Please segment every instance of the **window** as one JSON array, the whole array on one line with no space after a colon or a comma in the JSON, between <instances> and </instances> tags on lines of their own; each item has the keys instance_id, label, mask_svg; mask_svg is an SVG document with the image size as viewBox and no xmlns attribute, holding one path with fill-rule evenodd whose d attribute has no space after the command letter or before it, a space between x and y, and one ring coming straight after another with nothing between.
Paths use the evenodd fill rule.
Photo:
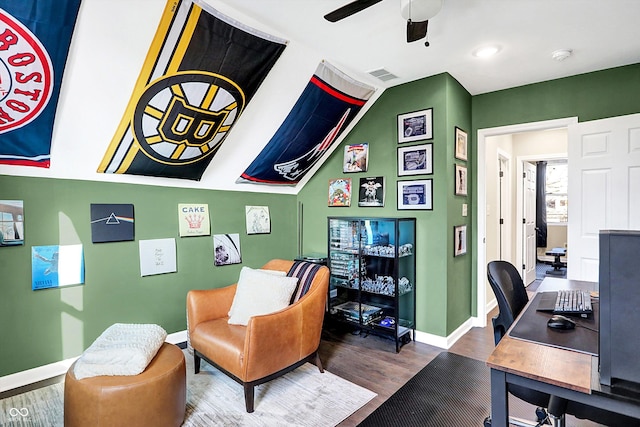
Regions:
<instances>
[{"instance_id":1,"label":"window","mask_svg":"<svg viewBox=\"0 0 640 427\"><path fill-rule=\"evenodd\" d=\"M546 184L546 215L548 224L566 223L568 219L568 198L567 194L568 180L568 165L566 160L561 160L557 161L549 161L547 164L545 184Z\"/></svg>"}]
</instances>

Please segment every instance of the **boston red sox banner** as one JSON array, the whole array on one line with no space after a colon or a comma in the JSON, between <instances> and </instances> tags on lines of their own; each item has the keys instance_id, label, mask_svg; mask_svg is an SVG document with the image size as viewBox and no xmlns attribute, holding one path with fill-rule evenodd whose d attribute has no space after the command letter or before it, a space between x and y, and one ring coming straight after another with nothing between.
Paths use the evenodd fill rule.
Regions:
<instances>
[{"instance_id":1,"label":"boston red sox banner","mask_svg":"<svg viewBox=\"0 0 640 427\"><path fill-rule=\"evenodd\" d=\"M99 167L97 172L144 175L199 180L206 168L264 79L285 48L285 41L257 31L227 17L200 0L169 0L125 113L117 130Z\"/></svg>"},{"instance_id":2,"label":"boston red sox banner","mask_svg":"<svg viewBox=\"0 0 640 427\"><path fill-rule=\"evenodd\" d=\"M327 151L333 143L347 126L374 92L374 88L354 80L324 61L319 66L296 103L280 127L258 156L237 181L279 185L295 185Z\"/></svg>"},{"instance_id":3,"label":"boston red sox banner","mask_svg":"<svg viewBox=\"0 0 640 427\"><path fill-rule=\"evenodd\" d=\"M50 164L50 150L54 121L63 73L74 27L81 0L0 0L0 164L31 166L48 168Z\"/></svg>"}]
</instances>

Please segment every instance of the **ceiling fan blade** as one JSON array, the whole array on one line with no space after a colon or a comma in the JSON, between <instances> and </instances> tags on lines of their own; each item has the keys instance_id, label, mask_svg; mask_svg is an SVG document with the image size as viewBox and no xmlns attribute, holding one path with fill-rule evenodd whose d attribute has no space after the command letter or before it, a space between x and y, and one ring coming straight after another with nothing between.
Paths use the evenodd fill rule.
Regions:
<instances>
[{"instance_id":1,"label":"ceiling fan blade","mask_svg":"<svg viewBox=\"0 0 640 427\"><path fill-rule=\"evenodd\" d=\"M419 21L417 22L409 20L407 22L407 41L408 43L416 41L426 37L428 25L428 21Z\"/></svg>"},{"instance_id":2,"label":"ceiling fan blade","mask_svg":"<svg viewBox=\"0 0 640 427\"><path fill-rule=\"evenodd\" d=\"M324 18L331 22L336 22L363 10L383 0L356 0L325 15Z\"/></svg>"}]
</instances>

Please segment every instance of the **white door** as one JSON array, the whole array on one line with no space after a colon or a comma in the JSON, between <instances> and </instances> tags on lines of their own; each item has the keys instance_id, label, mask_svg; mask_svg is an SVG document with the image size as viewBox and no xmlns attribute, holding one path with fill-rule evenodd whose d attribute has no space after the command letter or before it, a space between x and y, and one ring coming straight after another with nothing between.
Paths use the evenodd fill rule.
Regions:
<instances>
[{"instance_id":1,"label":"white door","mask_svg":"<svg viewBox=\"0 0 640 427\"><path fill-rule=\"evenodd\" d=\"M509 168L509 159L499 153L498 159L499 171L499 248L499 259L512 262L511 243L512 239L511 216L512 205L511 196L511 187L509 184L511 176Z\"/></svg>"},{"instance_id":2,"label":"white door","mask_svg":"<svg viewBox=\"0 0 640 427\"><path fill-rule=\"evenodd\" d=\"M523 281L525 285L532 283L536 278L536 248L537 244L536 227L536 165L529 162L523 162L523 229L524 233L523 240Z\"/></svg>"},{"instance_id":3,"label":"white door","mask_svg":"<svg viewBox=\"0 0 640 427\"><path fill-rule=\"evenodd\" d=\"M629 115L569 125L569 169L568 192L569 207L568 246L567 250L568 278L579 280L598 281L599 263L599 231L603 229L640 229L640 114Z\"/></svg>"}]
</instances>

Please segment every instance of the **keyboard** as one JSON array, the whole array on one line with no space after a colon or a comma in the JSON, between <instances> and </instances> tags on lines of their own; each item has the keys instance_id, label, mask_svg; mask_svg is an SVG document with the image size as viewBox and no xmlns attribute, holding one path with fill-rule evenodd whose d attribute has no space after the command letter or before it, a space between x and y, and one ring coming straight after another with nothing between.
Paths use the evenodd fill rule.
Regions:
<instances>
[{"instance_id":1,"label":"keyboard","mask_svg":"<svg viewBox=\"0 0 640 427\"><path fill-rule=\"evenodd\" d=\"M557 295L555 305L553 311L554 314L589 314L593 312L590 293L588 291L576 290L563 290L557 291Z\"/></svg>"}]
</instances>

